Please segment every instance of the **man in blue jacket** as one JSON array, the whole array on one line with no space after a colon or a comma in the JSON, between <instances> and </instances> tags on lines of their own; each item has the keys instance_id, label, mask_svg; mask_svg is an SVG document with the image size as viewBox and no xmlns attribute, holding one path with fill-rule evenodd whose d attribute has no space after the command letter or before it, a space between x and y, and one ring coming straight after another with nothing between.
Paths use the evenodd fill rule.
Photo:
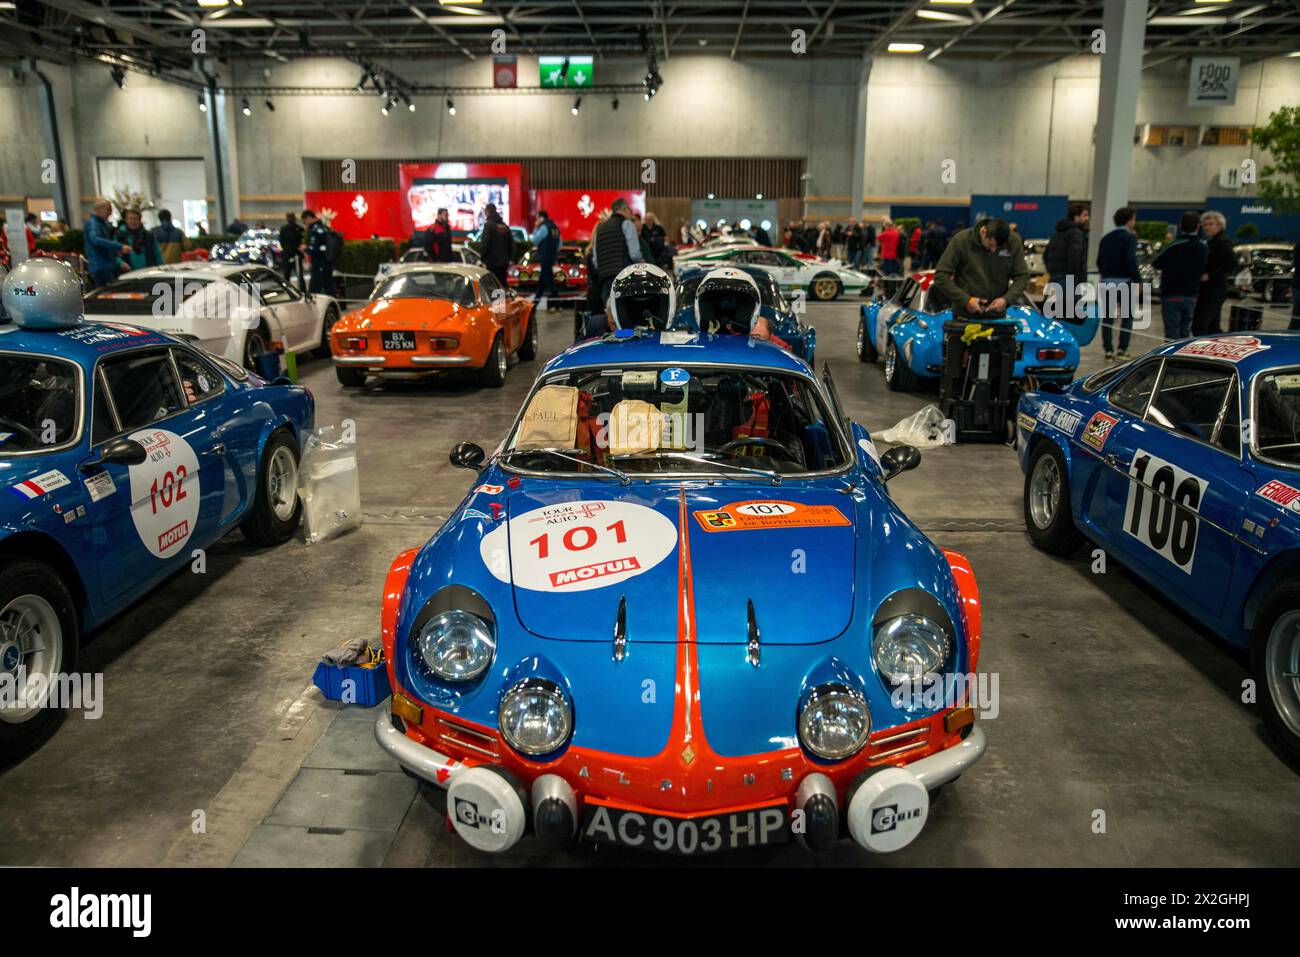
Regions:
<instances>
[{"instance_id":1,"label":"man in blue jacket","mask_svg":"<svg viewBox=\"0 0 1300 957\"><path fill-rule=\"evenodd\" d=\"M1133 321L1133 305L1138 301L1137 292L1141 279L1137 258L1136 213L1132 208L1122 207L1113 214L1114 228L1101 238L1097 256L1097 266L1100 278L1099 303L1102 310L1102 334L1106 362L1117 358L1112 337L1113 327L1119 325L1118 360L1128 361Z\"/></svg>"},{"instance_id":2,"label":"man in blue jacket","mask_svg":"<svg viewBox=\"0 0 1300 957\"><path fill-rule=\"evenodd\" d=\"M554 269L561 243L561 236L559 228L549 216L545 210L538 212L537 227L530 238L537 252L537 261L540 273L537 289L533 301L540 302L541 308L548 309L548 294L552 296L559 295L554 283Z\"/></svg>"},{"instance_id":3,"label":"man in blue jacket","mask_svg":"<svg viewBox=\"0 0 1300 957\"><path fill-rule=\"evenodd\" d=\"M101 197L94 204L84 226L83 241L88 269L95 287L103 286L114 280L122 266L122 258L132 251L114 238L114 231L107 221L112 211L112 203Z\"/></svg>"},{"instance_id":4,"label":"man in blue jacket","mask_svg":"<svg viewBox=\"0 0 1300 957\"><path fill-rule=\"evenodd\" d=\"M1173 340L1187 338L1190 334L1191 326L1202 277L1206 272L1209 250L1197 235L1200 225L1200 217L1195 211L1188 211L1183 214L1180 221L1179 235L1158 254L1151 265L1161 274L1162 317L1164 322L1166 339Z\"/></svg>"}]
</instances>

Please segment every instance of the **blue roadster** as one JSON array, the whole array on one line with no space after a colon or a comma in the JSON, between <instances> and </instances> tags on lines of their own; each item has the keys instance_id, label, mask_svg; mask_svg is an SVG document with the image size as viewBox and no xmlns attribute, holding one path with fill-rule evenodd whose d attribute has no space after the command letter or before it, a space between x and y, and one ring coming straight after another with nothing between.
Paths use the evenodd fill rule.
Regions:
<instances>
[{"instance_id":1,"label":"blue roadster","mask_svg":"<svg viewBox=\"0 0 1300 957\"><path fill-rule=\"evenodd\" d=\"M128 325L79 322L65 329L39 329L0 324L0 767L35 748L56 729L63 709L50 701L51 684L75 673L80 639L176 571L193 563L197 553L237 526L257 544L285 541L297 527L301 512L296 493L297 462L302 434L313 426L314 401L307 389L287 384L267 384L233 364L160 333Z\"/></svg>"},{"instance_id":2,"label":"blue roadster","mask_svg":"<svg viewBox=\"0 0 1300 957\"><path fill-rule=\"evenodd\" d=\"M1087 536L1233 646L1248 651L1264 719L1292 758L1300 761L1300 344L1289 334L1219 335L1171 343L1129 363L1109 368L1064 390L1046 388L1021 396L1018 420L1020 458L1025 475L1024 512L1029 535L1037 546L1053 554L1071 554Z\"/></svg>"},{"instance_id":3,"label":"blue roadster","mask_svg":"<svg viewBox=\"0 0 1300 957\"><path fill-rule=\"evenodd\" d=\"M894 391L915 391L927 380L937 379L942 371L945 322L952 319L951 306L933 283L935 273L930 269L907 278L889 301L879 298L861 306L857 338L857 354L862 362L874 362L883 355L885 382ZM1010 306L1004 319L980 321L1017 326L1015 376L1016 381L1032 379L1063 384L1072 380L1080 360L1080 347L1091 343L1099 323L1095 315L1067 325L1062 321L1047 319L1026 299Z\"/></svg>"},{"instance_id":4,"label":"blue roadster","mask_svg":"<svg viewBox=\"0 0 1300 957\"><path fill-rule=\"evenodd\" d=\"M811 849L826 850L845 833L870 851L896 851L918 835L929 811L929 792L975 763L986 748L971 696L958 688L976 669L981 634L975 576L964 557L935 547L893 503L884 483L920 462L916 449L899 446L880 456L865 428L846 420L827 370L819 380L803 361L771 343L742 336L628 330L576 345L544 366L515 424L493 454L467 442L453 449L451 462L477 473L467 496L429 543L398 556L384 585L381 628L393 693L391 710L375 724L377 741L409 772L445 788L454 830L479 851L504 852L528 830L548 844L583 840L691 854L798 839Z\"/></svg>"},{"instance_id":5,"label":"blue roadster","mask_svg":"<svg viewBox=\"0 0 1300 957\"><path fill-rule=\"evenodd\" d=\"M753 277L761 296L760 313L767 319L772 333L793 352L811 365L815 361L816 330L802 320L785 297L778 282L770 273L760 268L740 263L723 263L709 262L701 265L690 265L677 269L678 291L678 311L673 327L696 332L700 332L694 304L694 292L706 275L720 265L731 266Z\"/></svg>"}]
</instances>

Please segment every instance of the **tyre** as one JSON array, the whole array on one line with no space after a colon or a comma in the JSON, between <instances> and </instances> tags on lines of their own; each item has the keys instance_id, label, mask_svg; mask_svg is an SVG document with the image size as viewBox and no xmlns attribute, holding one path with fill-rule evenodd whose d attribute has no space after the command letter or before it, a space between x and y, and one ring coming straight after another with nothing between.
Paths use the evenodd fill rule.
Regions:
<instances>
[{"instance_id":1,"label":"tyre","mask_svg":"<svg viewBox=\"0 0 1300 957\"><path fill-rule=\"evenodd\" d=\"M528 318L524 339L518 350L519 359L527 361L532 360L537 356L539 341L538 314L535 308Z\"/></svg>"},{"instance_id":2,"label":"tyre","mask_svg":"<svg viewBox=\"0 0 1300 957\"><path fill-rule=\"evenodd\" d=\"M335 366L337 380L345 387L361 387L365 385L366 378L366 374L364 370L355 368L340 366Z\"/></svg>"},{"instance_id":3,"label":"tyre","mask_svg":"<svg viewBox=\"0 0 1300 957\"><path fill-rule=\"evenodd\" d=\"M291 434L283 429L272 434L263 452L258 474L255 500L251 511L240 527L246 537L255 544L265 546L278 545L288 540L295 532L300 522L302 508L297 494L299 450Z\"/></svg>"},{"instance_id":4,"label":"tyre","mask_svg":"<svg viewBox=\"0 0 1300 957\"><path fill-rule=\"evenodd\" d=\"M908 392L917 390L920 385L920 379L908 366L904 357L899 354L895 340L891 336L887 340L885 356L885 382L892 391Z\"/></svg>"},{"instance_id":5,"label":"tyre","mask_svg":"<svg viewBox=\"0 0 1300 957\"><path fill-rule=\"evenodd\" d=\"M857 351L860 361L871 363L877 362L878 352L872 340L865 315L860 315L857 333Z\"/></svg>"},{"instance_id":6,"label":"tyre","mask_svg":"<svg viewBox=\"0 0 1300 957\"><path fill-rule=\"evenodd\" d=\"M336 306L331 305L327 310L323 319L321 340L320 344L314 351L314 355L324 358L331 356L331 343L330 334L332 327L337 321L340 315Z\"/></svg>"},{"instance_id":7,"label":"tyre","mask_svg":"<svg viewBox=\"0 0 1300 957\"><path fill-rule=\"evenodd\" d=\"M827 302L835 300L842 293L842 286L837 278L829 274L821 274L813 278L810 287L811 296L818 301Z\"/></svg>"},{"instance_id":8,"label":"tyre","mask_svg":"<svg viewBox=\"0 0 1300 957\"><path fill-rule=\"evenodd\" d=\"M248 332L244 340L243 353L243 364L248 370L256 371L256 359L270 350L270 343L269 334L264 324Z\"/></svg>"},{"instance_id":9,"label":"tyre","mask_svg":"<svg viewBox=\"0 0 1300 957\"><path fill-rule=\"evenodd\" d=\"M1293 763L1300 764L1300 582L1292 581L1277 586L1263 603L1255 626L1251 649L1251 665L1265 724Z\"/></svg>"},{"instance_id":10,"label":"tyre","mask_svg":"<svg viewBox=\"0 0 1300 957\"><path fill-rule=\"evenodd\" d=\"M482 385L493 388L499 388L504 385L508 366L508 357L504 347L502 336L498 334L494 340L486 362L480 373L480 380Z\"/></svg>"},{"instance_id":11,"label":"tyre","mask_svg":"<svg viewBox=\"0 0 1300 957\"><path fill-rule=\"evenodd\" d=\"M1024 485L1023 504L1024 518L1029 535L1034 545L1047 553L1060 556L1070 555L1083 544L1084 538L1075 525L1071 512L1068 472L1064 456L1051 440L1042 440L1033 454Z\"/></svg>"},{"instance_id":12,"label":"tyre","mask_svg":"<svg viewBox=\"0 0 1300 957\"><path fill-rule=\"evenodd\" d=\"M65 708L50 706L49 679L58 674L75 674L79 647L79 624L76 606L67 585L53 568L39 561L23 559L0 559L0 675L5 675L6 698L0 702L0 768L38 749L57 729L64 718ZM30 685L37 674L43 676L44 691ZM17 692L19 672L26 678L21 700ZM29 698L26 693L41 691L38 698Z\"/></svg>"}]
</instances>

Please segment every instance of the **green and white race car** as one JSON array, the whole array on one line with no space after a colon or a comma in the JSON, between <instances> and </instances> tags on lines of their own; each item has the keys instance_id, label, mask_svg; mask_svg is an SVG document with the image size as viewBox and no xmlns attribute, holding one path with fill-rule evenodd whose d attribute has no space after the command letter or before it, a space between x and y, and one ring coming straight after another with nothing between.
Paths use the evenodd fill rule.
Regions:
<instances>
[{"instance_id":1,"label":"green and white race car","mask_svg":"<svg viewBox=\"0 0 1300 957\"><path fill-rule=\"evenodd\" d=\"M864 295L873 286L874 278L870 273L849 268L838 260L822 261L813 256L788 250L751 245L747 246L725 246L679 252L674 261L676 269L713 263L725 263L757 267L770 274L786 294L796 294L801 291L809 298L818 301L831 301L843 295Z\"/></svg>"}]
</instances>

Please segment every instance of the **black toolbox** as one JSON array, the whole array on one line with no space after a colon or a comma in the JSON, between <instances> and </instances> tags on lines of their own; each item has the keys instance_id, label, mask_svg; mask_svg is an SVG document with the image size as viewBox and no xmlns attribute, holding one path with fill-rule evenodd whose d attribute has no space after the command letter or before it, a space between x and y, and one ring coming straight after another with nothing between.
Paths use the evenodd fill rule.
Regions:
<instances>
[{"instance_id":1,"label":"black toolbox","mask_svg":"<svg viewBox=\"0 0 1300 957\"><path fill-rule=\"evenodd\" d=\"M1017 325L1013 322L975 322L963 320L950 320L944 323L943 366L940 385L940 408L944 416L954 422L956 442L1006 442L1008 438L1008 422L1013 418L1013 380L1017 346ZM971 326L978 333L967 338Z\"/></svg>"}]
</instances>

